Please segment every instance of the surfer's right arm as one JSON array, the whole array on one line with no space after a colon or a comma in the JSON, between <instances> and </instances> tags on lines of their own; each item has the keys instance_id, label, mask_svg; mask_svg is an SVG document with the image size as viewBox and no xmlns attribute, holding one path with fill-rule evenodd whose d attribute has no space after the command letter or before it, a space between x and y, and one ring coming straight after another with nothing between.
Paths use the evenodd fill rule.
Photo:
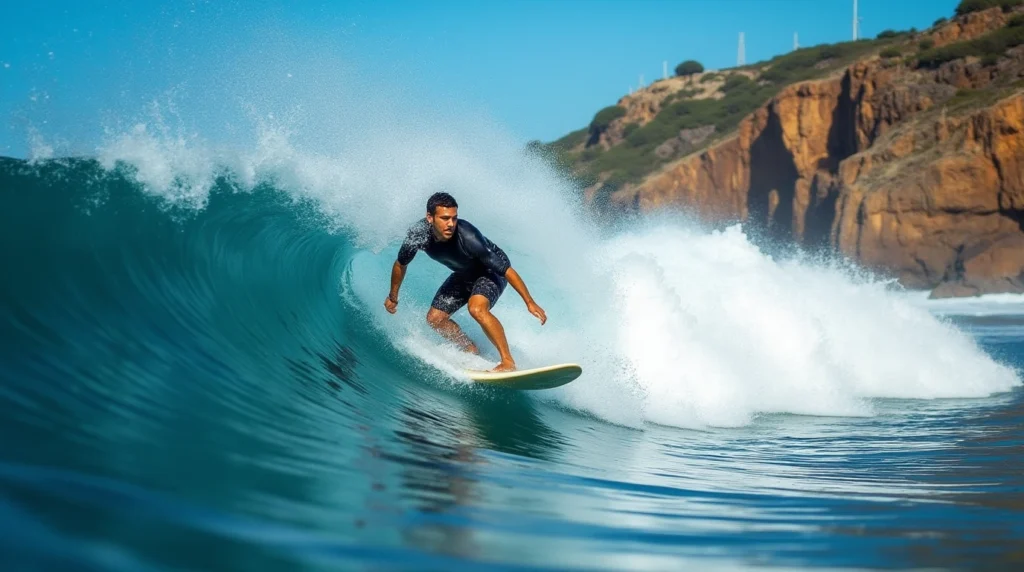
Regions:
<instances>
[{"instance_id":1,"label":"surfer's right arm","mask_svg":"<svg viewBox=\"0 0 1024 572\"><path fill-rule=\"evenodd\" d=\"M390 313L394 314L397 308L399 297L398 298L400 288L405 276L407 267L415 256L422 242L417 227L414 225L409 231L403 243L398 252L396 260L393 265L391 276L391 284L389 294L384 303L386 310Z\"/></svg>"},{"instance_id":2,"label":"surfer's right arm","mask_svg":"<svg viewBox=\"0 0 1024 572\"><path fill-rule=\"evenodd\" d=\"M391 277L391 285L388 297L384 300L384 306L388 312L394 314L396 311L398 303L398 294L408 266L402 264L396 260L393 265Z\"/></svg>"}]
</instances>

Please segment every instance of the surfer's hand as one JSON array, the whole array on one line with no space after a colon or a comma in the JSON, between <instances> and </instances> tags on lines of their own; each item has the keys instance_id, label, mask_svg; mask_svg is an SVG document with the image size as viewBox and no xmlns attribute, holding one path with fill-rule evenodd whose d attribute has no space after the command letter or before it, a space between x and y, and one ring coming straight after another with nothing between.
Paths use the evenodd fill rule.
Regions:
<instances>
[{"instance_id":1,"label":"surfer's hand","mask_svg":"<svg viewBox=\"0 0 1024 572\"><path fill-rule=\"evenodd\" d=\"M393 299L389 296L384 300L384 305L387 311L392 314L396 314L397 305L398 305L397 301L391 300Z\"/></svg>"},{"instance_id":2,"label":"surfer's hand","mask_svg":"<svg viewBox=\"0 0 1024 572\"><path fill-rule=\"evenodd\" d=\"M534 302L530 301L527 305L528 311L533 315L539 319L542 326L546 321L546 315L543 309L538 305Z\"/></svg>"}]
</instances>

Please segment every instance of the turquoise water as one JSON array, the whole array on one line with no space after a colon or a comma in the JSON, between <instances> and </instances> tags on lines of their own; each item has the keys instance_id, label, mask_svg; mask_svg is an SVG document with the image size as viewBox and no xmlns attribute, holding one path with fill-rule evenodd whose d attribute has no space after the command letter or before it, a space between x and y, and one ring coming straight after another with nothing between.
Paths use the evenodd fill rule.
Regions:
<instances>
[{"instance_id":1,"label":"turquoise water","mask_svg":"<svg viewBox=\"0 0 1024 572\"><path fill-rule=\"evenodd\" d=\"M420 317L441 273L423 263L403 294L404 309L391 322L380 307L398 234L382 249L369 248L359 225L338 225L322 201L299 197L270 182L245 187L216 177L201 208L184 208L142 184L137 176L83 159L32 164L5 159L0 165L0 411L0 550L10 570L666 569L837 568L1010 569L1024 560L1024 399L1017 370L1024 365L1024 323L1013 300L982 315L956 311L952 320L931 316L908 298L832 270L765 257L735 235L693 231L684 246L672 243L675 231L602 239L607 259L630 271L615 278L610 314L558 294L567 277L544 277L519 237L504 236L556 329L535 330L511 291L500 302L522 363L547 361L546 346L584 365L585 375L562 391L526 394L470 386L453 375L462 360L426 333ZM588 312L622 320L612 336L587 335ZM711 286L674 277L676 263ZM582 244L571 230L556 252ZM649 316L637 299L661 303ZM597 274L585 277L595 292L603 288ZM678 294L678 308L657 297Z\"/></svg>"}]
</instances>

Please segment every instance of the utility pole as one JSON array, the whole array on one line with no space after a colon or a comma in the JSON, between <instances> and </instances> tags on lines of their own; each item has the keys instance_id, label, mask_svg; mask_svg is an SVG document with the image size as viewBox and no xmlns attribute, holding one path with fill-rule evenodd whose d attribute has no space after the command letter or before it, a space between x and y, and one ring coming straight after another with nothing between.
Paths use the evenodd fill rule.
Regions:
<instances>
[{"instance_id":1,"label":"utility pole","mask_svg":"<svg viewBox=\"0 0 1024 572\"><path fill-rule=\"evenodd\" d=\"M852 28L853 32L852 36L853 41L856 41L858 38L858 5L857 0L853 0L853 21Z\"/></svg>"},{"instance_id":2,"label":"utility pole","mask_svg":"<svg viewBox=\"0 0 1024 572\"><path fill-rule=\"evenodd\" d=\"M740 32L739 35L738 45L737 62L737 66L741 66L745 65L745 55L744 36L744 32Z\"/></svg>"}]
</instances>

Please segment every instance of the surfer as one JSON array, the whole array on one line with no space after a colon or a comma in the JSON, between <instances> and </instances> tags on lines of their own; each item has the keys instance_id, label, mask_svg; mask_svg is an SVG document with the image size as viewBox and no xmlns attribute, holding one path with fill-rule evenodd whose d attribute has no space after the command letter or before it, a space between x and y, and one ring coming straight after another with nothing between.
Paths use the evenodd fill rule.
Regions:
<instances>
[{"instance_id":1,"label":"surfer","mask_svg":"<svg viewBox=\"0 0 1024 572\"><path fill-rule=\"evenodd\" d=\"M440 192L432 195L427 201L426 216L410 227L392 268L390 293L384 302L385 309L394 315L399 301L398 294L409 264L420 249L429 256L453 271L437 290L426 317L428 323L439 333L465 351L479 355L478 349L450 316L463 306L468 306L468 312L478 323L499 352L501 361L492 371L498 372L513 371L517 368L510 352L503 327L491 311L507 284L511 284L525 302L529 312L540 320L542 326L546 321L546 313L533 299L522 279L512 267L504 251L488 239L473 224L458 218L458 204L449 193Z\"/></svg>"}]
</instances>

